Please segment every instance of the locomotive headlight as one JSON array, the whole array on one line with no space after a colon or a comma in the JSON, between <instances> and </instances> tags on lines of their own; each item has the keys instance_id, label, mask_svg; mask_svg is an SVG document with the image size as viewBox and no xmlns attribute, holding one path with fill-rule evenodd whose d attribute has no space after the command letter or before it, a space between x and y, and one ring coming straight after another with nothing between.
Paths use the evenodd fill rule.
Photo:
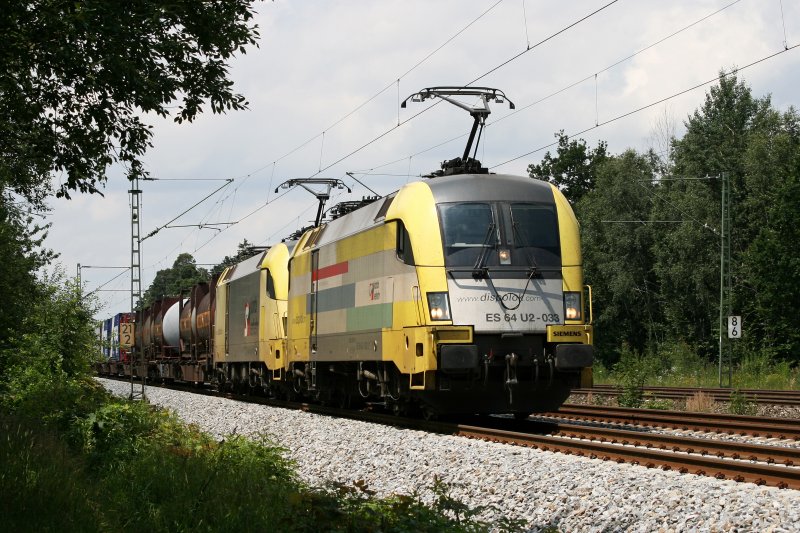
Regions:
<instances>
[{"instance_id":1,"label":"locomotive headlight","mask_svg":"<svg viewBox=\"0 0 800 533\"><path fill-rule=\"evenodd\" d=\"M509 249L500 249L498 253L500 265L510 265L511 263L511 254Z\"/></svg>"},{"instance_id":2,"label":"locomotive headlight","mask_svg":"<svg viewBox=\"0 0 800 533\"><path fill-rule=\"evenodd\" d=\"M448 294L447 292L429 292L427 295L429 309L431 320L451 320L450 314Z\"/></svg>"},{"instance_id":3,"label":"locomotive headlight","mask_svg":"<svg viewBox=\"0 0 800 533\"><path fill-rule=\"evenodd\" d=\"M564 300L565 316L567 320L581 320L581 292L564 292Z\"/></svg>"}]
</instances>

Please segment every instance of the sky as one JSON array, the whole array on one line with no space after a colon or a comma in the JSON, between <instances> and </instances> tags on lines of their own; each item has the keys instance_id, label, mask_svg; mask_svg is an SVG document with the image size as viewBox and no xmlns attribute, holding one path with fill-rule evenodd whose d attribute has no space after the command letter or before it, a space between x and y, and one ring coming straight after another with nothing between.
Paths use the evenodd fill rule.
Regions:
<instances>
[{"instance_id":1,"label":"sky","mask_svg":"<svg viewBox=\"0 0 800 533\"><path fill-rule=\"evenodd\" d=\"M374 194L386 195L438 168L441 161L461 155L472 120L466 112L444 102L409 102L404 110L398 104L414 92L433 86L483 86L501 89L517 107L494 103L477 156L492 172L525 175L528 165L542 160L560 130L593 146L605 140L612 155L628 149L665 151L663 131L681 137L684 120L701 105L718 72L736 69L757 97L771 95L773 106L781 111L800 104L800 46L800 5L794 0L631 0L605 1L498 0L339 0L256 2L259 44L231 61L230 74L235 89L248 99L249 110L214 116L209 109L190 125L148 115L144 119L154 127L153 146L143 160L154 181L141 182L141 230L143 237L222 187L172 224L142 242L142 291L147 288L158 270L170 267L179 253L191 253L200 265L212 266L234 252L243 239L260 246L272 245L315 218L317 200L302 188L274 190L288 178L341 178L352 191L334 189L329 205ZM85 292L98 290L99 318L130 309L130 276L127 270L101 267L124 267L130 264L131 234L129 186L123 167L110 166L103 195L74 195L71 200L52 199L49 217L52 227L45 245L59 253L58 265L71 277L80 269Z\"/></svg>"}]
</instances>

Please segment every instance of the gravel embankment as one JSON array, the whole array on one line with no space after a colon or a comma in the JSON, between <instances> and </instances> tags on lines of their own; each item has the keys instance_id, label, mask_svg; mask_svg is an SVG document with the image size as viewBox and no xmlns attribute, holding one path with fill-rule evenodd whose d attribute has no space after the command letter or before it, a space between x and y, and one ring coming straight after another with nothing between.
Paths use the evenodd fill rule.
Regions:
<instances>
[{"instance_id":1,"label":"gravel embankment","mask_svg":"<svg viewBox=\"0 0 800 533\"><path fill-rule=\"evenodd\" d=\"M428 500L435 475L453 486L452 495L471 506L490 505L495 507L481 517L490 520L504 515L527 520L533 532L550 525L561 531L800 531L800 491L777 489L670 472L512 446L396 428L156 388L146 390L150 401L173 410L182 418L221 438L233 432L248 435L265 433L287 450L287 456L296 462L299 475L309 483L321 486L332 480L347 484L362 480L380 496L418 491ZM131 387L127 383L99 379L110 390L126 396Z\"/></svg>"}]
</instances>

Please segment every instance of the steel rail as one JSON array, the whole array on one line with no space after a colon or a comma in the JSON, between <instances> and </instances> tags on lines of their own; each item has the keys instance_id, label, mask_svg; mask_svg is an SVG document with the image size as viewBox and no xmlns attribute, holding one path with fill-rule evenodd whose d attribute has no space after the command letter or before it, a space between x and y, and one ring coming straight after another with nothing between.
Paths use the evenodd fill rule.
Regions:
<instances>
[{"instance_id":1,"label":"steel rail","mask_svg":"<svg viewBox=\"0 0 800 533\"><path fill-rule=\"evenodd\" d=\"M656 450L640 447L626 446L576 439L528 434L470 426L458 426L457 435L491 441L511 443L536 448L545 451L555 451L571 455L584 456L653 468L658 467L664 470L676 470L681 473L688 473L757 484L775 486L782 488L800 489L800 469L796 468L715 458L699 455L685 454Z\"/></svg>"},{"instance_id":2,"label":"steel rail","mask_svg":"<svg viewBox=\"0 0 800 533\"><path fill-rule=\"evenodd\" d=\"M610 428L602 428L558 423L558 435L574 438L593 439L626 446L641 446L668 451L713 456L720 458L727 457L731 459L763 462L769 464L781 464L787 466L800 465L800 448L767 445L689 437Z\"/></svg>"},{"instance_id":3,"label":"steel rail","mask_svg":"<svg viewBox=\"0 0 800 533\"><path fill-rule=\"evenodd\" d=\"M760 417L736 415L724 415L716 413L704 413L608 407L565 404L558 411L545 413L541 415L552 418L585 419L646 426L670 427L685 430L696 430L710 432L749 435L771 438L800 440L800 420L793 419Z\"/></svg>"},{"instance_id":4,"label":"steel rail","mask_svg":"<svg viewBox=\"0 0 800 533\"><path fill-rule=\"evenodd\" d=\"M670 399L687 399L699 393L710 396L713 400L721 402L730 402L732 389L706 388L672 387L642 387L643 392L655 398ZM790 405L800 405L800 391L784 390L770 390L742 389L737 391L747 400L761 404ZM620 388L612 385L597 385L591 388L573 389L572 394L610 396L619 396L622 392Z\"/></svg>"}]
</instances>

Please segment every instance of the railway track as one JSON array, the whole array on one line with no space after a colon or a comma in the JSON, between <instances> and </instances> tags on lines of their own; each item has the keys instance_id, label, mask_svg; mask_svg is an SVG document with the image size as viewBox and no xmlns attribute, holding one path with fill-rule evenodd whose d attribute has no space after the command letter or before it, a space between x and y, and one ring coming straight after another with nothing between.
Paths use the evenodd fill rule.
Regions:
<instances>
[{"instance_id":1,"label":"railway track","mask_svg":"<svg viewBox=\"0 0 800 533\"><path fill-rule=\"evenodd\" d=\"M314 413L495 442L513 444L542 450L679 472L800 490L800 457L800 449L659 434L636 430L585 426L549 420L544 421L533 419L521 421L502 417L473 417L457 422L404 418L373 410L348 410L315 404L290 402L254 396L237 396L206 389L171 384L158 386L261 404L301 410ZM635 418L627 412L629 422ZM561 415L561 411L547 415Z\"/></svg>"},{"instance_id":2,"label":"railway track","mask_svg":"<svg viewBox=\"0 0 800 533\"><path fill-rule=\"evenodd\" d=\"M685 430L705 431L711 433L722 433L748 435L767 438L790 439L800 440L800 420L794 419L721 414L654 410L566 404L557 411L541 415L551 418L594 421L656 427L664 427Z\"/></svg>"},{"instance_id":3,"label":"railway track","mask_svg":"<svg viewBox=\"0 0 800 533\"><path fill-rule=\"evenodd\" d=\"M659 387L644 387L643 392L655 398L685 400L700 392L709 396L716 402L729 402L732 390L724 388ZM738 391L748 400L761 404L769 404L793 406L800 406L800 391L788 390L772 390L742 389ZM620 388L612 385L596 385L591 388L573 390L573 394L611 396L615 397L621 394Z\"/></svg>"},{"instance_id":4,"label":"railway track","mask_svg":"<svg viewBox=\"0 0 800 533\"><path fill-rule=\"evenodd\" d=\"M721 443L704 443L702 439L686 439L684 445L693 440L692 449L701 453L681 452L679 446L674 444L671 450L654 449L645 445L625 445L621 441L605 442L589 439L595 434L589 431L583 434L584 438L574 438L569 435L572 428L559 427L565 436L541 435L481 427L460 425L453 430L453 434L474 438L514 444L573 455L581 456L666 470L675 470L682 473L700 475L783 488L800 489L800 468L770 464L755 461L714 457L701 454ZM791 461L797 461L797 456L793 455ZM776 448L766 446L762 448Z\"/></svg>"}]
</instances>

